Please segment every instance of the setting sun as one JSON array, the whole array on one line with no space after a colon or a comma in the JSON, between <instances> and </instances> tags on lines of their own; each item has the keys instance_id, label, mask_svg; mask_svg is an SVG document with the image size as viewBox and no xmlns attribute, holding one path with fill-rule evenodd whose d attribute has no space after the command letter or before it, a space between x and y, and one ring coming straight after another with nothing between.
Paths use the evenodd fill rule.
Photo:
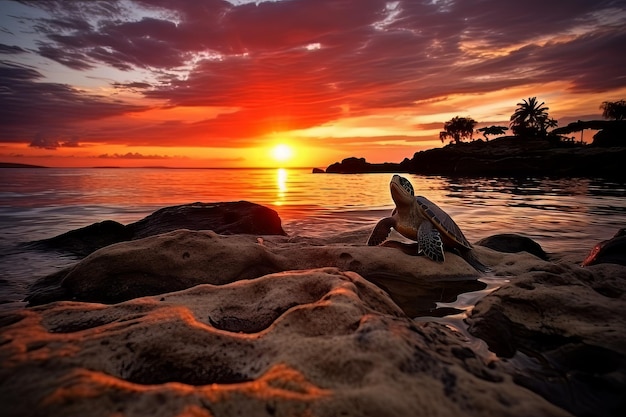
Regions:
<instances>
[{"instance_id":1,"label":"setting sun","mask_svg":"<svg viewBox=\"0 0 626 417\"><path fill-rule=\"evenodd\" d=\"M283 144L279 144L274 147L272 151L272 155L275 160L279 162L285 162L292 158L293 154L293 150L290 146Z\"/></svg>"}]
</instances>

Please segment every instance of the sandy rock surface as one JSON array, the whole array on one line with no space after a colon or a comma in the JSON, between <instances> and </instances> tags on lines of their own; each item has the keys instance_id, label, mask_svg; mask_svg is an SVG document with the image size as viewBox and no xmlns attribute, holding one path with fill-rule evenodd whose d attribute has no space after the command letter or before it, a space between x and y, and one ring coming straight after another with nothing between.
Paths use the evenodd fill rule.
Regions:
<instances>
[{"instance_id":1,"label":"sandy rock surface","mask_svg":"<svg viewBox=\"0 0 626 417\"><path fill-rule=\"evenodd\" d=\"M204 284L186 290L109 305L66 301L24 310L2 318L0 346L0 398L4 415L68 416L72 415L177 416L287 415L334 416L403 416L426 415L449 416L556 416L569 414L516 383L505 373L494 369L468 348L462 335L438 323L415 323L380 289L354 273L328 268L273 274L220 286Z\"/></svg>"},{"instance_id":2,"label":"sandy rock surface","mask_svg":"<svg viewBox=\"0 0 626 417\"><path fill-rule=\"evenodd\" d=\"M251 235L222 236L210 231L178 230L170 233L112 245L94 252L71 268L40 280L33 288L29 300L32 305L61 300L75 300L110 303L123 301L138 297L180 290L204 283L219 285L282 271L317 268L330 266L356 272L397 296L400 303L414 305L412 314L417 315L420 311L435 308L434 301L443 298L452 300L460 293L484 288L484 284L477 281L478 273L457 255L449 254L445 264L435 263L423 257L408 255L394 248L376 247L343 243L324 245L313 244L305 239L298 239L294 242L285 237L275 236L258 237Z\"/></svg>"},{"instance_id":3,"label":"sandy rock surface","mask_svg":"<svg viewBox=\"0 0 626 417\"><path fill-rule=\"evenodd\" d=\"M584 268L572 264L536 263L525 272L520 272L508 285L504 285L478 302L467 319L470 333L486 341L492 351L505 360L499 364L513 374L516 382L544 396L553 402L578 415L618 416L626 409L626 400L623 396L626 388L626 266L605 264Z\"/></svg>"},{"instance_id":4,"label":"sandy rock surface","mask_svg":"<svg viewBox=\"0 0 626 417\"><path fill-rule=\"evenodd\" d=\"M493 248L475 246L476 255L492 272L481 276L459 257L448 253L443 265L390 247L367 247L361 231L327 240L288 236L220 235L210 231L178 230L101 248L68 269L41 279L31 288L30 308L0 315L0 403L6 416L132 415L178 416L283 415L428 416L519 416L532 415L621 416L626 404L622 394L626 391L626 267L609 263L580 268L586 253L542 259L525 251L511 254L494 249L526 248L542 256L528 240L501 235L491 241ZM444 306L471 296L480 301L466 312ZM453 328L448 318L438 319L437 315L459 313Z\"/></svg>"}]
</instances>

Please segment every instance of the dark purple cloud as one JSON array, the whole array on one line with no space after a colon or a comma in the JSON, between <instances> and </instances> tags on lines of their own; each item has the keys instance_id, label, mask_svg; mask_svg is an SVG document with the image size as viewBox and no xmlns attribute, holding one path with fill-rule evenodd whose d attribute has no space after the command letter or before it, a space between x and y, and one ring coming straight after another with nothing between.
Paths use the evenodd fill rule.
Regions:
<instances>
[{"instance_id":1,"label":"dark purple cloud","mask_svg":"<svg viewBox=\"0 0 626 417\"><path fill-rule=\"evenodd\" d=\"M145 127L139 143L166 144L167 140L151 136L152 129L179 129L177 137L203 129L210 141L234 136L245 138L277 130L301 129L329 122L341 117L367 115L372 109L413 107L419 113L419 103L458 93L482 93L529 84L568 81L575 92L606 92L626 86L626 63L623 1L610 0L530 1L473 0L432 2L371 0L292 0L235 5L223 0L143 0L113 1L50 0L21 2L48 12L48 17L31 22L38 35L37 54L79 71L104 65L124 71L140 69L153 78L112 82L116 89L138 92L172 106L216 106L237 108L241 110L191 124ZM0 117L0 121L9 123L8 132L39 125L61 130L77 122L117 115L141 108L84 93L70 86L42 82L38 72L23 66L24 75L16 75L9 63L0 69L0 83L10 92L1 98L13 109ZM21 46L2 46L0 53L19 53ZM7 139L11 133L3 133L0 137Z\"/></svg>"},{"instance_id":2,"label":"dark purple cloud","mask_svg":"<svg viewBox=\"0 0 626 417\"><path fill-rule=\"evenodd\" d=\"M36 134L36 135L33 141L28 145L31 147L44 149L51 150L56 150L57 148L64 147L76 148L81 146L76 137L66 141L61 141L56 138L52 137L41 132Z\"/></svg>"},{"instance_id":3,"label":"dark purple cloud","mask_svg":"<svg viewBox=\"0 0 626 417\"><path fill-rule=\"evenodd\" d=\"M40 81L43 77L39 71L16 63L0 61L0 99L2 103L2 110L0 114L0 139L4 141L17 142L30 142L31 146L52 149L62 146L70 146L78 141L75 138L77 123L102 119L144 109L142 107L114 101L110 98L89 94L68 85Z\"/></svg>"},{"instance_id":4,"label":"dark purple cloud","mask_svg":"<svg viewBox=\"0 0 626 417\"><path fill-rule=\"evenodd\" d=\"M14 45L9 45L1 44L0 42L0 54L19 54L28 52L24 49L18 46Z\"/></svg>"}]
</instances>

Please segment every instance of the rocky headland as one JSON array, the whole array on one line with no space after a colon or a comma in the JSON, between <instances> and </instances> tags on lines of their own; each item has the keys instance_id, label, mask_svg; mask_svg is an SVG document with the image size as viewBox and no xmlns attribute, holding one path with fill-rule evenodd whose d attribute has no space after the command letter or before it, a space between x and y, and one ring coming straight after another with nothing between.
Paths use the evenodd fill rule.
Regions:
<instances>
[{"instance_id":1,"label":"rocky headland","mask_svg":"<svg viewBox=\"0 0 626 417\"><path fill-rule=\"evenodd\" d=\"M527 416L619 416L626 407L626 266L612 262L579 267L592 245L575 255L546 254L535 240L516 235L495 235L474 244L477 257L492 270L481 276L460 257L449 253L443 265L389 246L365 247L368 229L326 239L286 236L279 223L266 230L246 218L275 218L270 209L245 202L210 204L199 203L167 208L139 222L104 232L116 242L95 249L88 236L104 245L96 226L34 244L28 250L54 250L85 254L75 265L39 280L30 288L29 307L0 314L0 402L5 416L111 416L246 416L304 415L319 416ZM215 219L211 228L187 213L184 227L166 221L168 214L195 210ZM467 309L454 302L471 294L479 301Z\"/></svg>"},{"instance_id":2,"label":"rocky headland","mask_svg":"<svg viewBox=\"0 0 626 417\"><path fill-rule=\"evenodd\" d=\"M576 143L542 139L528 139L516 137L503 137L487 141L480 139L466 143L453 144L438 148L418 152L411 158L398 163L369 163L363 158L350 157L327 167L324 172L345 174L358 173L408 173L426 175L465 176L544 176L567 177L599 177L621 179L626 179L625 171L622 167L622 161L626 160L626 146L618 147L608 147L581 145Z\"/></svg>"}]
</instances>

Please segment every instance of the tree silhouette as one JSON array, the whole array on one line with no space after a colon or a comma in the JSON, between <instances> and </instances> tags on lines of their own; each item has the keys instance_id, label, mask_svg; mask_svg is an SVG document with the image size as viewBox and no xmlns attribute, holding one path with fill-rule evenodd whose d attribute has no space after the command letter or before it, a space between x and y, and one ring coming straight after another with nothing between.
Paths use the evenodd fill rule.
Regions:
<instances>
[{"instance_id":1,"label":"tree silhouette","mask_svg":"<svg viewBox=\"0 0 626 417\"><path fill-rule=\"evenodd\" d=\"M492 126L480 128L476 131L482 133L486 141L490 140L486 137L489 135L500 135L504 134L507 129L508 131L508 127L504 126L498 126L492 125Z\"/></svg>"},{"instance_id":2,"label":"tree silhouette","mask_svg":"<svg viewBox=\"0 0 626 417\"><path fill-rule=\"evenodd\" d=\"M510 119L510 126L514 134L518 136L545 136L548 127L555 124L556 120L548 118L548 112L549 108L544 106L544 102L539 103L536 97L532 97L527 100L524 99L522 103L517 103L517 108Z\"/></svg>"},{"instance_id":3,"label":"tree silhouette","mask_svg":"<svg viewBox=\"0 0 626 417\"><path fill-rule=\"evenodd\" d=\"M547 129L550 128L556 128L558 125L558 121L552 118L547 118L542 121L542 123L540 127L543 136L547 135Z\"/></svg>"},{"instance_id":4,"label":"tree silhouette","mask_svg":"<svg viewBox=\"0 0 626 417\"><path fill-rule=\"evenodd\" d=\"M615 102L604 101L599 108L603 110L602 116L607 119L622 120L626 119L626 100L623 99Z\"/></svg>"},{"instance_id":5,"label":"tree silhouette","mask_svg":"<svg viewBox=\"0 0 626 417\"><path fill-rule=\"evenodd\" d=\"M464 139L472 139L474 128L477 123L474 119L467 117L461 117L457 116L444 123L444 130L440 132L440 138L443 143L445 139L449 138L453 139L456 144L460 143Z\"/></svg>"}]
</instances>

